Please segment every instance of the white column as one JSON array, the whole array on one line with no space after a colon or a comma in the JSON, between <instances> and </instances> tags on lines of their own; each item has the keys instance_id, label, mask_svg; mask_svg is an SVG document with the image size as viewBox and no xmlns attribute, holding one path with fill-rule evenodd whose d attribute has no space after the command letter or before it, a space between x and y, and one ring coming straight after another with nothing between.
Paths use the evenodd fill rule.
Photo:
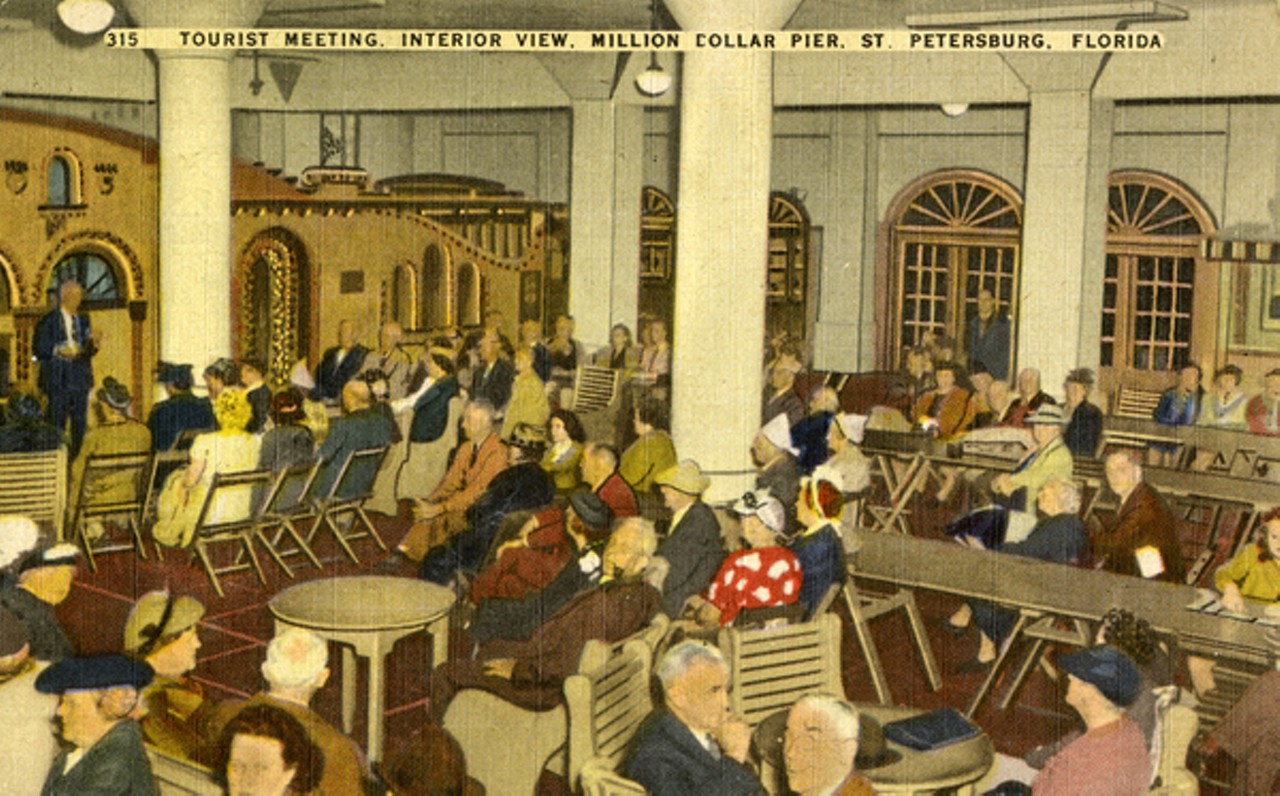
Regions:
<instances>
[{"instance_id":1,"label":"white column","mask_svg":"<svg viewBox=\"0 0 1280 796\"><path fill-rule=\"evenodd\" d=\"M614 143L614 110L612 101L607 99L583 99L572 102L572 168L570 210L572 245L569 279L569 308L576 321L577 336L592 346L607 342L610 323L610 300L612 289L611 265L613 256L612 209L614 205L613 147Z\"/></svg>"},{"instance_id":2,"label":"white column","mask_svg":"<svg viewBox=\"0 0 1280 796\"><path fill-rule=\"evenodd\" d=\"M641 222L641 194L643 187L644 127L644 108L638 105L619 104L615 108L614 145L614 168L615 176L612 221L613 246L611 276L612 286L609 313L609 326L623 322L631 329L637 329ZM607 329L603 329L606 334L600 341L601 345L608 342Z\"/></svg>"},{"instance_id":3,"label":"white column","mask_svg":"<svg viewBox=\"0 0 1280 796\"><path fill-rule=\"evenodd\" d=\"M158 52L159 70L160 182L160 238L159 242L160 358L192 364L198 372L216 357L231 354L231 283L232 265L230 199L231 135L229 85L230 53L178 50Z\"/></svg>"},{"instance_id":4,"label":"white column","mask_svg":"<svg viewBox=\"0 0 1280 796\"><path fill-rule=\"evenodd\" d=\"M1094 101L1087 89L1032 92L1029 118L1022 261L1017 362L1019 368L1034 366L1040 369L1045 390L1057 394L1068 370L1079 366L1098 367L1102 270L1104 266L1108 162L1111 104Z\"/></svg>"}]
</instances>

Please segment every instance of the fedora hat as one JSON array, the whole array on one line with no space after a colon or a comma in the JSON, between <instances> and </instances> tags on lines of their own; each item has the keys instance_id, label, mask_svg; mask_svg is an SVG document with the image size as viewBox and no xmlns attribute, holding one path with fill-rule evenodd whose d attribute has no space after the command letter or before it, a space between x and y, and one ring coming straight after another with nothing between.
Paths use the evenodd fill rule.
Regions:
<instances>
[{"instance_id":1,"label":"fedora hat","mask_svg":"<svg viewBox=\"0 0 1280 796\"><path fill-rule=\"evenodd\" d=\"M656 484L668 486L683 493L694 495L701 495L710 485L710 479L702 473L698 464L689 458L658 473L654 479Z\"/></svg>"}]
</instances>

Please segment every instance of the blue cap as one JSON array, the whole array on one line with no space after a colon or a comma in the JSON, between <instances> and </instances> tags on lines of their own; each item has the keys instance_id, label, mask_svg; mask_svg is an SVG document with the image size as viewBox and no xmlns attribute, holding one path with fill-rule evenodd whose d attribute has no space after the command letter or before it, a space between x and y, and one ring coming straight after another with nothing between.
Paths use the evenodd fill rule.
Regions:
<instances>
[{"instance_id":1,"label":"blue cap","mask_svg":"<svg viewBox=\"0 0 1280 796\"><path fill-rule=\"evenodd\" d=\"M73 657L64 659L48 667L37 677L35 685L37 691L48 694L60 694L71 691L99 690L121 687L143 688L151 682L155 673L151 666L143 662L133 660L122 655L114 654L91 657Z\"/></svg>"},{"instance_id":2,"label":"blue cap","mask_svg":"<svg viewBox=\"0 0 1280 796\"><path fill-rule=\"evenodd\" d=\"M1138 694L1140 686L1140 675L1135 665L1127 655L1111 646L1097 646L1058 658L1058 665L1069 674L1096 687L1109 701L1120 707L1126 707L1134 701Z\"/></svg>"}]
</instances>

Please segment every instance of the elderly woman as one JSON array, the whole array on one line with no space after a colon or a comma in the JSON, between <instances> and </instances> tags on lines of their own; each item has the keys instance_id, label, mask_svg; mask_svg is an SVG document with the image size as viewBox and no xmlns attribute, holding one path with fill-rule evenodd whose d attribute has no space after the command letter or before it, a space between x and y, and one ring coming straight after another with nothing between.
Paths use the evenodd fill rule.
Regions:
<instances>
[{"instance_id":1,"label":"elderly woman","mask_svg":"<svg viewBox=\"0 0 1280 796\"><path fill-rule=\"evenodd\" d=\"M516 426L523 423L540 428L546 427L550 414L550 406L547 396L544 381L535 369L535 353L532 348L524 347L516 352L513 362L516 374L512 386L511 397L506 409L500 436L505 441L509 441Z\"/></svg>"},{"instance_id":2,"label":"elderly woman","mask_svg":"<svg viewBox=\"0 0 1280 796\"><path fill-rule=\"evenodd\" d=\"M1269 603L1280 601L1280 564L1276 561L1280 552L1280 509L1273 509L1264 517L1258 540L1244 546L1232 560L1214 573L1215 584L1222 595L1222 602L1228 609L1239 612L1245 612L1245 600Z\"/></svg>"},{"instance_id":3,"label":"elderly woman","mask_svg":"<svg viewBox=\"0 0 1280 796\"><path fill-rule=\"evenodd\" d=\"M242 709L224 728L217 746L217 764L215 769L226 785L226 793L235 795L274 796L311 793L322 778L324 766L324 754L310 739L303 725L285 710L268 704L259 704Z\"/></svg>"},{"instance_id":4,"label":"elderly woman","mask_svg":"<svg viewBox=\"0 0 1280 796\"><path fill-rule=\"evenodd\" d=\"M236 388L225 388L214 402L214 414L220 429L196 436L190 452L191 461L187 467L170 475L158 500L158 518L153 530L153 536L158 543L169 546L188 546L191 542L214 475L219 472L235 472L253 470L257 465L260 449L260 438L246 431L252 417L252 410L244 391ZM252 485L221 491L216 502L211 506L206 521L224 522L248 517L251 509Z\"/></svg>"},{"instance_id":5,"label":"elderly woman","mask_svg":"<svg viewBox=\"0 0 1280 796\"><path fill-rule=\"evenodd\" d=\"M799 600L803 575L800 564L794 553L783 545L786 515L782 503L765 491L755 490L746 493L733 504L733 511L742 518L742 536L747 546L727 557L702 597L693 597L689 605L702 626L729 626L743 609L793 605Z\"/></svg>"},{"instance_id":6,"label":"elderly woman","mask_svg":"<svg viewBox=\"0 0 1280 796\"><path fill-rule=\"evenodd\" d=\"M565 409L558 409L552 413L547 427L550 443L541 461L542 469L549 474L558 494L566 495L577 487L580 481L579 466L585 441L585 432L580 420L573 411Z\"/></svg>"},{"instance_id":7,"label":"elderly woman","mask_svg":"<svg viewBox=\"0 0 1280 796\"><path fill-rule=\"evenodd\" d=\"M795 505L797 520L803 529L788 543L788 549L795 554L803 573L799 602L810 616L831 586L844 583L846 577L843 546L835 524L839 522L843 506L843 486L839 474L821 465L812 475L802 481Z\"/></svg>"}]
</instances>

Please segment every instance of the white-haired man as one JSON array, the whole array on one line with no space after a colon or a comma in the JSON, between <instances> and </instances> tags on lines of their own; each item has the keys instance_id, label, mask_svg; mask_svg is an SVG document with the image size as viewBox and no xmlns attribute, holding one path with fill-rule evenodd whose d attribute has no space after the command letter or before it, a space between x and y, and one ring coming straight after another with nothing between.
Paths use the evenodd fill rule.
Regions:
<instances>
[{"instance_id":1,"label":"white-haired man","mask_svg":"<svg viewBox=\"0 0 1280 796\"><path fill-rule=\"evenodd\" d=\"M211 737L217 737L228 723L244 709L258 705L269 705L285 711L298 720L306 732L311 743L323 752L323 771L317 793L356 794L364 792L368 767L354 741L341 733L310 707L311 698L329 681L328 646L319 636L305 629L291 628L280 632L269 644L261 671L268 689L244 701L223 706L213 720Z\"/></svg>"},{"instance_id":2,"label":"white-haired man","mask_svg":"<svg viewBox=\"0 0 1280 796\"><path fill-rule=\"evenodd\" d=\"M625 763L625 775L642 785L653 796L685 796L695 794L723 796L752 795L765 792L759 780L747 765L751 731L744 720L730 714L728 701L729 671L723 655L714 647L695 640L676 644L663 656L656 673L662 685L666 706L649 717L639 731L632 751Z\"/></svg>"},{"instance_id":3,"label":"white-haired man","mask_svg":"<svg viewBox=\"0 0 1280 796\"><path fill-rule=\"evenodd\" d=\"M803 697L793 705L788 715L783 746L788 785L800 796L874 796L875 792L870 782L855 770L854 764L859 742L859 716L855 708L845 700L831 696L812 694Z\"/></svg>"}]
</instances>

